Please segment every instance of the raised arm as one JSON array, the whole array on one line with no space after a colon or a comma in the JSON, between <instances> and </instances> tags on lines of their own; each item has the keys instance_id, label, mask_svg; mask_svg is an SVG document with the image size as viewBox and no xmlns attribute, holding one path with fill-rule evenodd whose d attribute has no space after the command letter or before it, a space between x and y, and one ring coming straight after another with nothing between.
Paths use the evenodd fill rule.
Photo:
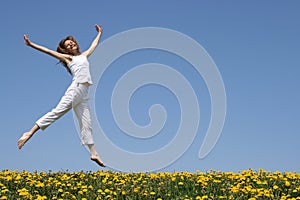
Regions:
<instances>
[{"instance_id":1,"label":"raised arm","mask_svg":"<svg viewBox=\"0 0 300 200\"><path fill-rule=\"evenodd\" d=\"M85 52L81 53L87 57L91 55L97 46L101 37L102 31L102 27L96 24L95 27L98 33L96 37L89 48L88 48Z\"/></svg>"},{"instance_id":2,"label":"raised arm","mask_svg":"<svg viewBox=\"0 0 300 200\"><path fill-rule=\"evenodd\" d=\"M58 52L51 50L47 48L34 43L30 41L27 35L25 33L24 38L24 40L25 44L35 49L47 54L56 58L63 62L68 63L71 61L72 57L71 55L66 54L62 54Z\"/></svg>"}]
</instances>

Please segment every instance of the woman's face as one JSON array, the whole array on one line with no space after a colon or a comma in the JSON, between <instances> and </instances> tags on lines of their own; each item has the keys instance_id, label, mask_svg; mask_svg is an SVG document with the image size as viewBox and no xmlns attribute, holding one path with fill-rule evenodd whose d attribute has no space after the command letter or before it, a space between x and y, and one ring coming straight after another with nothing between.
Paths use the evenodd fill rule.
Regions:
<instances>
[{"instance_id":1,"label":"woman's face","mask_svg":"<svg viewBox=\"0 0 300 200\"><path fill-rule=\"evenodd\" d=\"M66 48L66 49L70 50L74 50L78 49L78 47L76 43L74 41L70 40L66 40L64 43L64 44Z\"/></svg>"}]
</instances>

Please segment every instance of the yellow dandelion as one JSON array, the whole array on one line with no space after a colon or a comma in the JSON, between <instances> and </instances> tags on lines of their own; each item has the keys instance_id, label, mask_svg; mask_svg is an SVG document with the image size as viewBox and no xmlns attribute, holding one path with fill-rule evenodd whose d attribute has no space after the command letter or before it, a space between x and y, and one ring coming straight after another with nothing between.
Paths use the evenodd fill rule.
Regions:
<instances>
[{"instance_id":1,"label":"yellow dandelion","mask_svg":"<svg viewBox=\"0 0 300 200\"><path fill-rule=\"evenodd\" d=\"M291 185L289 181L285 181L285 185L286 187L290 187L290 185Z\"/></svg>"},{"instance_id":2,"label":"yellow dandelion","mask_svg":"<svg viewBox=\"0 0 300 200\"><path fill-rule=\"evenodd\" d=\"M38 187L44 187L44 183L40 182L35 186Z\"/></svg>"},{"instance_id":3,"label":"yellow dandelion","mask_svg":"<svg viewBox=\"0 0 300 200\"><path fill-rule=\"evenodd\" d=\"M1 190L1 193L7 193L9 191L6 187L5 189Z\"/></svg>"},{"instance_id":4,"label":"yellow dandelion","mask_svg":"<svg viewBox=\"0 0 300 200\"><path fill-rule=\"evenodd\" d=\"M30 195L27 189L25 188L20 189L18 190L19 196L29 196Z\"/></svg>"},{"instance_id":5,"label":"yellow dandelion","mask_svg":"<svg viewBox=\"0 0 300 200\"><path fill-rule=\"evenodd\" d=\"M183 182L179 182L178 185L184 185L184 183Z\"/></svg>"},{"instance_id":6,"label":"yellow dandelion","mask_svg":"<svg viewBox=\"0 0 300 200\"><path fill-rule=\"evenodd\" d=\"M102 189L98 189L97 192L99 193L103 193Z\"/></svg>"},{"instance_id":7,"label":"yellow dandelion","mask_svg":"<svg viewBox=\"0 0 300 200\"><path fill-rule=\"evenodd\" d=\"M137 193L139 192L139 188L134 188L134 192Z\"/></svg>"},{"instance_id":8,"label":"yellow dandelion","mask_svg":"<svg viewBox=\"0 0 300 200\"><path fill-rule=\"evenodd\" d=\"M48 198L45 196L38 195L36 199L37 200L46 200Z\"/></svg>"}]
</instances>

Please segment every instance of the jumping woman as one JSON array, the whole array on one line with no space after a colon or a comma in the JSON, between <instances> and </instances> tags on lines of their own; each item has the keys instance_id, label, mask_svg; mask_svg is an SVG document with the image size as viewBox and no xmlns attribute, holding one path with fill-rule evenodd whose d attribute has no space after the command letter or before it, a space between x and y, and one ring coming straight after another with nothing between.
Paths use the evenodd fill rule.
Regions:
<instances>
[{"instance_id":1,"label":"jumping woman","mask_svg":"<svg viewBox=\"0 0 300 200\"><path fill-rule=\"evenodd\" d=\"M77 41L71 36L69 36L59 42L56 52L47 48L34 43L30 41L27 35L24 35L24 40L25 44L35 49L45 53L59 60L66 68L73 78L72 82L56 107L39 119L30 130L22 135L18 141L18 148L21 149L28 140L40 129L45 130L50 125L66 113L73 108L79 123L81 140L83 145L87 145L90 151L90 156L91 160L96 162L99 166L105 167L104 163L101 160L94 146L94 140L93 142L91 120L88 102L88 91L89 87L92 83L89 67L89 63L87 59L93 52L98 45L102 32L102 27L96 24L97 35L89 48L85 51L81 53Z\"/></svg>"}]
</instances>

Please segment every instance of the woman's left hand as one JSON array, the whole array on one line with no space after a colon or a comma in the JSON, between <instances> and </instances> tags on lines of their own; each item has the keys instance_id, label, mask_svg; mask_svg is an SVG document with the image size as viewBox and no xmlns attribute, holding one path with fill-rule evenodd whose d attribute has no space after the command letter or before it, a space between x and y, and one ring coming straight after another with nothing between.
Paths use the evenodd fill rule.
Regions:
<instances>
[{"instance_id":1,"label":"woman's left hand","mask_svg":"<svg viewBox=\"0 0 300 200\"><path fill-rule=\"evenodd\" d=\"M97 31L97 32L102 33L102 26L100 26L97 24L96 23L95 27Z\"/></svg>"}]
</instances>

